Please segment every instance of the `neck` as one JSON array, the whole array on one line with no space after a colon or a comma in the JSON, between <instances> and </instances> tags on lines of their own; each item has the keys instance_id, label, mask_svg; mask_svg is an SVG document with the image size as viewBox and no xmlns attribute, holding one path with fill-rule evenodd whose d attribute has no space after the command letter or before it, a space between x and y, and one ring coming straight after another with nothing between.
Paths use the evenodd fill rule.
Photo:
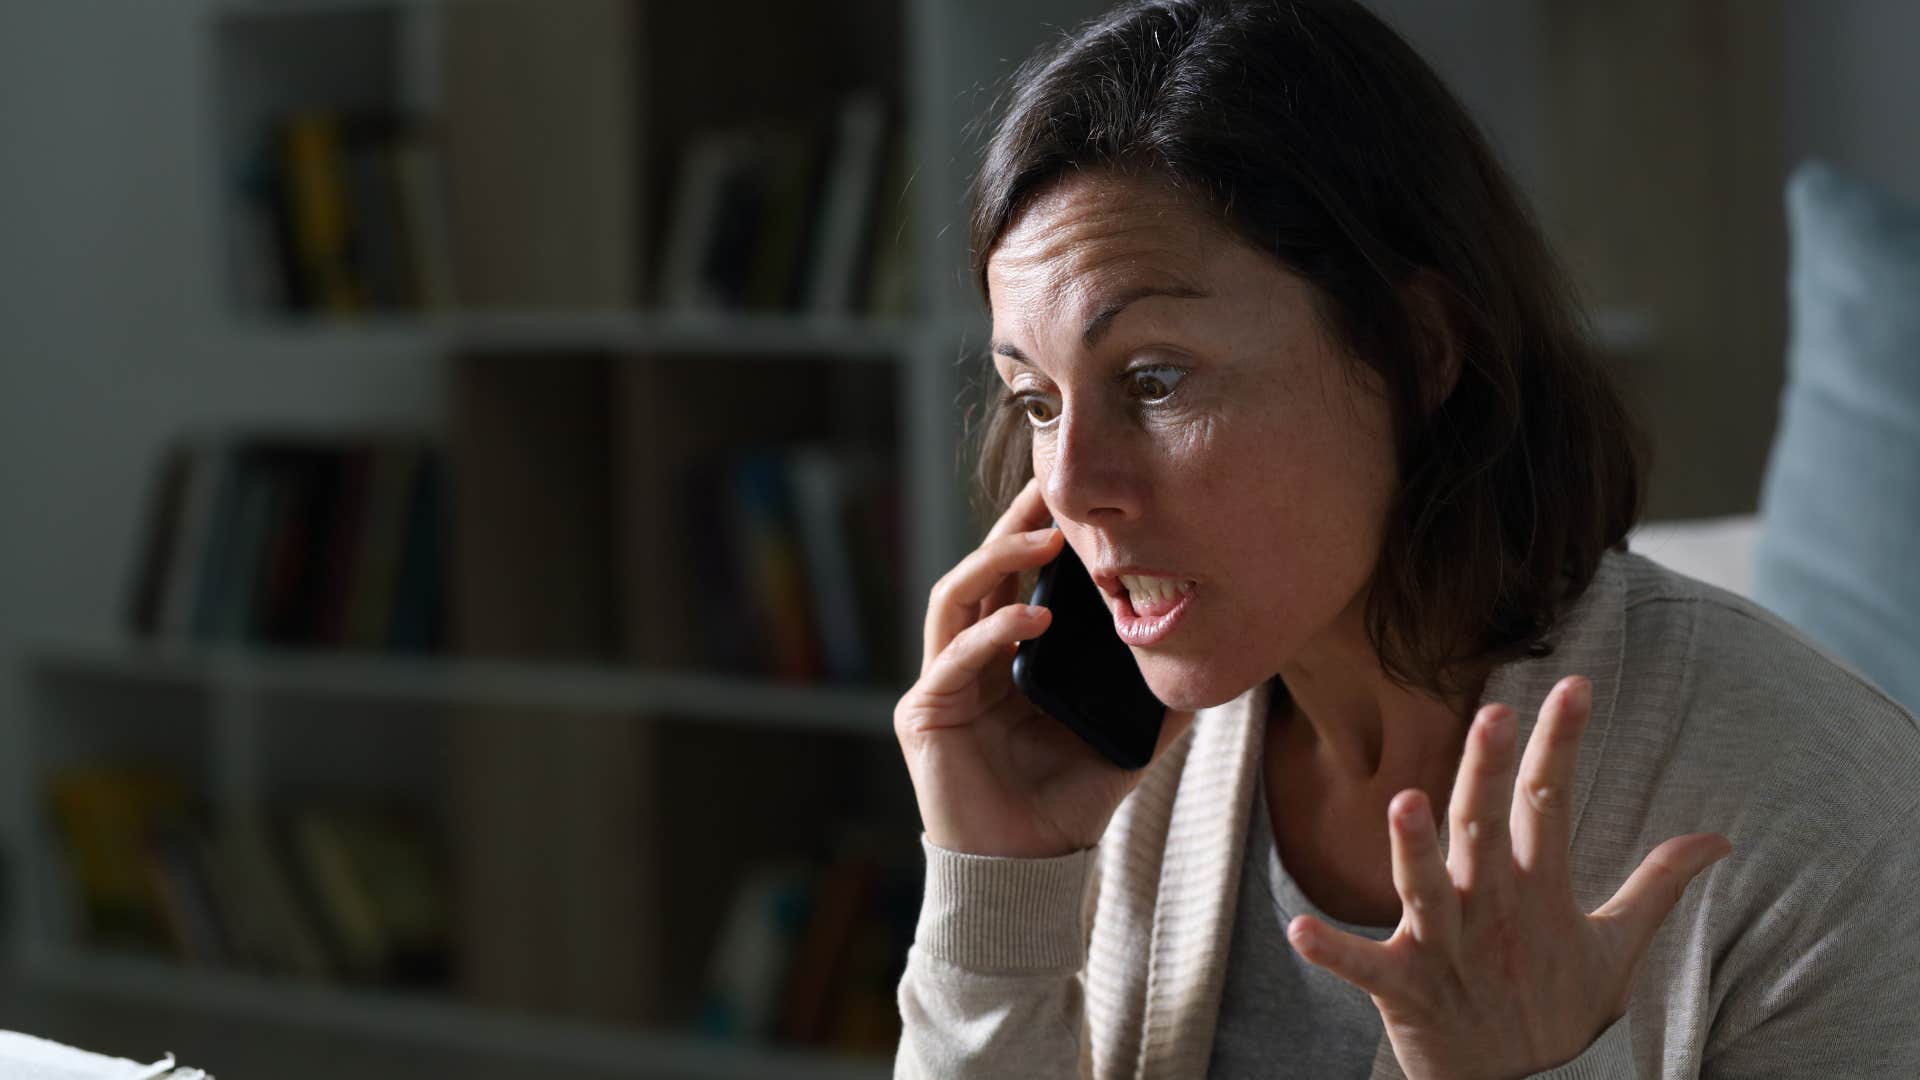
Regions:
<instances>
[{"instance_id":1,"label":"neck","mask_svg":"<svg viewBox=\"0 0 1920 1080\"><path fill-rule=\"evenodd\" d=\"M1382 784L1398 789L1428 779L1450 781L1460 759L1468 729L1485 677L1475 677L1467 691L1448 699L1398 685L1387 676L1366 636L1359 612L1351 607L1338 626L1280 670L1285 701L1278 696L1270 722L1279 726L1289 748L1308 755L1338 782L1366 787Z\"/></svg>"}]
</instances>

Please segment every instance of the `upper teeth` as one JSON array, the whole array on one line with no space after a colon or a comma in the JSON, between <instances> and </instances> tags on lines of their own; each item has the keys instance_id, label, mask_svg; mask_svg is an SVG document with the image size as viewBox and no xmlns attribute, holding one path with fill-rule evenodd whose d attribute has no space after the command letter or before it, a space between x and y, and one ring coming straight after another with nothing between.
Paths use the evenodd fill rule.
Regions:
<instances>
[{"instance_id":1,"label":"upper teeth","mask_svg":"<svg viewBox=\"0 0 1920 1080\"><path fill-rule=\"evenodd\" d=\"M1118 579L1128 591L1131 599L1137 607L1142 604L1160 604L1191 591L1194 583L1190 581L1164 578L1129 575L1123 575Z\"/></svg>"}]
</instances>

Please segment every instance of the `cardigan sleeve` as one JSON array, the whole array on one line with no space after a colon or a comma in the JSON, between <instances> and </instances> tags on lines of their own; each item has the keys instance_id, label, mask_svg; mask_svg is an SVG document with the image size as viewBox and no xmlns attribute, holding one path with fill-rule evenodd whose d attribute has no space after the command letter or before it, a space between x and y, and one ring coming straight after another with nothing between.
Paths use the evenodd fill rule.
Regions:
<instances>
[{"instance_id":1,"label":"cardigan sleeve","mask_svg":"<svg viewBox=\"0 0 1920 1080\"><path fill-rule=\"evenodd\" d=\"M1630 1021L1630 1013L1623 1013L1577 1057L1554 1068L1533 1074L1528 1080L1637 1080L1638 1072L1633 1056Z\"/></svg>"},{"instance_id":2,"label":"cardigan sleeve","mask_svg":"<svg viewBox=\"0 0 1920 1080\"><path fill-rule=\"evenodd\" d=\"M927 860L926 887L920 916L897 996L903 1026L894 1069L895 1080L984 1077L1088 1078L1092 1073L1083 984L1087 947L1082 904L1095 863L1095 848L1053 858L1023 859L978 856L950 851L932 843L921 833Z\"/></svg>"},{"instance_id":3,"label":"cardigan sleeve","mask_svg":"<svg viewBox=\"0 0 1920 1080\"><path fill-rule=\"evenodd\" d=\"M1920 806L1889 817L1889 827L1879 841L1864 849L1853 867L1811 911L1791 912L1791 901L1779 905L1792 921L1764 969L1731 985L1707 1038L1702 1076L1716 1080L1835 1077L1880 1078L1920 1076L1920 918L1920 906L1912 897L1913 883L1920 878Z\"/></svg>"}]
</instances>

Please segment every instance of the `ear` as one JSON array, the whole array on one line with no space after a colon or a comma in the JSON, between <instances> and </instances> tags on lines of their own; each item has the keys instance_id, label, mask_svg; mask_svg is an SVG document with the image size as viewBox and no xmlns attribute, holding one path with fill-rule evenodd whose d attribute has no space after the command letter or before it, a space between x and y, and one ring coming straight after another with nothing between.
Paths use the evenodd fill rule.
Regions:
<instances>
[{"instance_id":1,"label":"ear","mask_svg":"<svg viewBox=\"0 0 1920 1080\"><path fill-rule=\"evenodd\" d=\"M1431 269L1422 268L1416 271L1401 287L1404 308L1408 313L1420 355L1422 408L1427 414L1438 408L1452 394L1461 373L1462 349L1453 291L1443 277Z\"/></svg>"}]
</instances>

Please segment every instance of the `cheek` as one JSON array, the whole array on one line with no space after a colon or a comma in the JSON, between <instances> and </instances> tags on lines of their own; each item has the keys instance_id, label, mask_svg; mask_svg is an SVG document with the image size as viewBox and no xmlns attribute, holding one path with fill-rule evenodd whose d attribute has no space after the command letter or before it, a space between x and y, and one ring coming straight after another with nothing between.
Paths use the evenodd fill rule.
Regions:
<instances>
[{"instance_id":1,"label":"cheek","mask_svg":"<svg viewBox=\"0 0 1920 1080\"><path fill-rule=\"evenodd\" d=\"M1032 473L1039 482L1043 496L1051 489L1051 480L1056 454L1050 440L1037 433L1031 433L1029 437L1030 445L1030 458Z\"/></svg>"},{"instance_id":2,"label":"cheek","mask_svg":"<svg viewBox=\"0 0 1920 1080\"><path fill-rule=\"evenodd\" d=\"M1277 574L1289 581L1288 589L1310 588L1313 580L1343 590L1371 571L1392 494L1393 467L1370 424L1361 419L1311 415L1276 415L1269 421L1221 425L1202 456L1209 465L1182 478L1178 499L1200 533L1239 550L1228 558L1256 576Z\"/></svg>"}]
</instances>

